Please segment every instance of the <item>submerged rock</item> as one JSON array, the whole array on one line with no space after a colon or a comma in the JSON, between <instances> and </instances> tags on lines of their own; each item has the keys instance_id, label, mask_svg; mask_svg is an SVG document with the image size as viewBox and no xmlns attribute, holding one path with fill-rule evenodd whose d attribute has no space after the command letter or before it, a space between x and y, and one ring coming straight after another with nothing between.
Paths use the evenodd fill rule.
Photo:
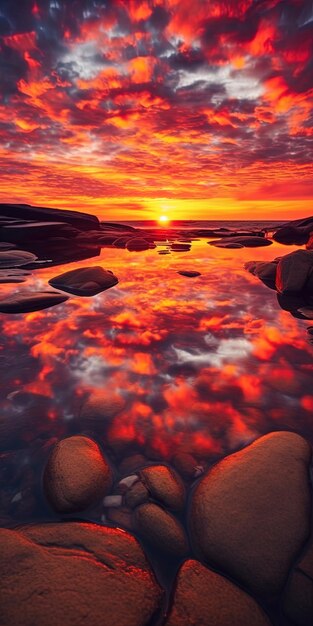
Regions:
<instances>
[{"instance_id":1,"label":"submerged rock","mask_svg":"<svg viewBox=\"0 0 313 626\"><path fill-rule=\"evenodd\" d=\"M64 302L68 300L68 296L57 292L45 291L33 292L35 293L25 292L19 292L0 301L0 312L5 313L27 313L51 307Z\"/></svg>"},{"instance_id":2,"label":"submerged rock","mask_svg":"<svg viewBox=\"0 0 313 626\"><path fill-rule=\"evenodd\" d=\"M11 250L0 250L0 269L7 268L11 268L23 266L30 263L34 262L38 257L30 252L22 250L13 249Z\"/></svg>"},{"instance_id":3,"label":"submerged rock","mask_svg":"<svg viewBox=\"0 0 313 626\"><path fill-rule=\"evenodd\" d=\"M151 246L150 242L142 238L137 237L135 238L129 239L126 244L126 247L128 251L137 251L148 250Z\"/></svg>"},{"instance_id":4,"label":"submerged rock","mask_svg":"<svg viewBox=\"0 0 313 626\"><path fill-rule=\"evenodd\" d=\"M83 296L93 296L117 284L119 279L109 270L105 270L99 266L94 267L78 268L79 269L69 271L54 278L49 281L49 284L54 287L73 294Z\"/></svg>"},{"instance_id":5,"label":"submerged rock","mask_svg":"<svg viewBox=\"0 0 313 626\"><path fill-rule=\"evenodd\" d=\"M127 532L88 523L66 523L34 525L21 528L17 530L0 529L1 620L3 624L25 626L74 626L84 623L93 626L148 626L161 609L163 593L156 581L142 549L136 539Z\"/></svg>"},{"instance_id":6,"label":"submerged rock","mask_svg":"<svg viewBox=\"0 0 313 626\"><path fill-rule=\"evenodd\" d=\"M62 440L54 447L47 463L44 474L44 487L47 498L54 509L59 512L68 513L80 511L89 507L110 491L112 484L112 470L95 442L87 437L81 436L73 436Z\"/></svg>"},{"instance_id":7,"label":"submerged rock","mask_svg":"<svg viewBox=\"0 0 313 626\"><path fill-rule=\"evenodd\" d=\"M305 439L292 432L274 432L259 439L246 448L224 459L212 468L201 480L194 491L191 503L190 524L191 537L196 556L217 568L239 582L252 592L268 601L275 599L282 590L292 563L308 538L310 529L311 489L309 478L309 468L312 451Z\"/></svg>"},{"instance_id":8,"label":"submerged rock","mask_svg":"<svg viewBox=\"0 0 313 626\"><path fill-rule=\"evenodd\" d=\"M181 270L177 273L183 276L192 278L193 277L197 277L201 275L201 273L197 271L193 271Z\"/></svg>"},{"instance_id":9,"label":"submerged rock","mask_svg":"<svg viewBox=\"0 0 313 626\"><path fill-rule=\"evenodd\" d=\"M160 551L177 558L183 558L188 553L188 542L183 528L176 518L171 515L155 504L151 503L139 505L135 510L134 515L134 527L141 537L155 548Z\"/></svg>"},{"instance_id":10,"label":"submerged rock","mask_svg":"<svg viewBox=\"0 0 313 626\"><path fill-rule=\"evenodd\" d=\"M176 511L183 510L185 503L185 489L181 480L174 470L164 465L152 465L140 470L140 476L147 487L152 497L168 508Z\"/></svg>"},{"instance_id":11,"label":"submerged rock","mask_svg":"<svg viewBox=\"0 0 313 626\"><path fill-rule=\"evenodd\" d=\"M211 245L218 247L230 247L229 243L230 244L238 244L244 247L253 247L268 246L272 244L272 241L263 237L255 236L237 236L233 237L228 237L226 241L224 239L207 242Z\"/></svg>"},{"instance_id":12,"label":"submerged rock","mask_svg":"<svg viewBox=\"0 0 313 626\"><path fill-rule=\"evenodd\" d=\"M24 271L17 269L13 269L9 270L0 270L0 283L21 283L25 282L28 276L31 275L31 272Z\"/></svg>"},{"instance_id":13,"label":"submerged rock","mask_svg":"<svg viewBox=\"0 0 313 626\"><path fill-rule=\"evenodd\" d=\"M89 428L99 430L103 430L106 423L111 421L115 416L122 412L126 405L126 403L123 397L117 393L107 390L97 389L92 392L87 400L85 401L80 410L79 419L82 425Z\"/></svg>"},{"instance_id":14,"label":"submerged rock","mask_svg":"<svg viewBox=\"0 0 313 626\"><path fill-rule=\"evenodd\" d=\"M187 560L181 567L177 576L172 606L165 626L196 626L200 625L219 626L270 626L271 622L255 600L242 590L220 575L206 568L195 560Z\"/></svg>"}]
</instances>

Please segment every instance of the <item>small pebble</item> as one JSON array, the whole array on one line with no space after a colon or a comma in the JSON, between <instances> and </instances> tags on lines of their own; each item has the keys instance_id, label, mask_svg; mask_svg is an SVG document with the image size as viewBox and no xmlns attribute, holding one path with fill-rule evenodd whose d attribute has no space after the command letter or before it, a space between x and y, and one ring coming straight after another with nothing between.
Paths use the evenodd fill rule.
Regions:
<instances>
[{"instance_id":1,"label":"small pebble","mask_svg":"<svg viewBox=\"0 0 313 626\"><path fill-rule=\"evenodd\" d=\"M103 499L103 503L104 507L111 508L117 508L121 506L122 504L122 496L120 495L110 495L112 496L107 496Z\"/></svg>"},{"instance_id":2,"label":"small pebble","mask_svg":"<svg viewBox=\"0 0 313 626\"><path fill-rule=\"evenodd\" d=\"M118 484L118 488L121 493L124 493L134 485L139 479L138 475L134 474L133 474L122 479Z\"/></svg>"}]
</instances>

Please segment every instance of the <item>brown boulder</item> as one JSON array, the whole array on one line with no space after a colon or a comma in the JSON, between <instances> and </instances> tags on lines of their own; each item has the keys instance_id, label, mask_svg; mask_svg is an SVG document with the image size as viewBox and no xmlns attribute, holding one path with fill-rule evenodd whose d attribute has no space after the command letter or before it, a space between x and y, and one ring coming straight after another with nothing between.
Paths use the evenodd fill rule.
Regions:
<instances>
[{"instance_id":1,"label":"brown boulder","mask_svg":"<svg viewBox=\"0 0 313 626\"><path fill-rule=\"evenodd\" d=\"M23 527L18 531L0 529L1 620L2 625L31 626L76 626L83 623L93 626L147 626L160 609L162 598L162 593L150 569L144 554L136 539L126 532L87 523L64 523Z\"/></svg>"},{"instance_id":2,"label":"brown boulder","mask_svg":"<svg viewBox=\"0 0 313 626\"><path fill-rule=\"evenodd\" d=\"M175 511L178 511L184 509L185 499L185 491L183 483L175 471L164 465L152 465L140 470L140 476L147 487L152 497L160 502L166 507Z\"/></svg>"},{"instance_id":3,"label":"brown boulder","mask_svg":"<svg viewBox=\"0 0 313 626\"><path fill-rule=\"evenodd\" d=\"M283 603L284 612L291 621L298 626L311 626L313 622L313 538L312 536L310 544L305 554L297 564L294 570L289 578L288 583L284 592Z\"/></svg>"},{"instance_id":4,"label":"brown boulder","mask_svg":"<svg viewBox=\"0 0 313 626\"><path fill-rule=\"evenodd\" d=\"M94 267L79 268L62 274L50 280L48 283L54 287L75 295L86 296L93 296L117 284L119 279L109 270L105 270L100 266L96 266Z\"/></svg>"},{"instance_id":5,"label":"brown boulder","mask_svg":"<svg viewBox=\"0 0 313 626\"><path fill-rule=\"evenodd\" d=\"M164 552L176 558L183 558L188 553L188 544L186 536L182 526L174 517L155 504L151 503L141 505L135 509L134 516L134 526L140 537L146 541L159 551Z\"/></svg>"},{"instance_id":6,"label":"brown boulder","mask_svg":"<svg viewBox=\"0 0 313 626\"><path fill-rule=\"evenodd\" d=\"M104 495L110 491L112 484L112 472L110 467L96 443L87 437L81 436L72 436L58 442L52 451L47 463L44 473L44 488L47 498L54 509L59 512L68 513L80 511L95 503Z\"/></svg>"},{"instance_id":7,"label":"brown boulder","mask_svg":"<svg viewBox=\"0 0 313 626\"><path fill-rule=\"evenodd\" d=\"M91 393L89 397L82 406L80 411L79 418L82 425L89 427L87 428L103 429L106 423L110 421L125 408L125 401L123 397L114 392L108 390L104 391L101 389L96 389Z\"/></svg>"},{"instance_id":8,"label":"brown boulder","mask_svg":"<svg viewBox=\"0 0 313 626\"><path fill-rule=\"evenodd\" d=\"M193 560L188 560L181 567L177 575L174 598L168 619L164 626L198 626L202 625L217 626L270 626L271 623L263 611L253 598L222 576L206 568L198 562Z\"/></svg>"},{"instance_id":9,"label":"brown boulder","mask_svg":"<svg viewBox=\"0 0 313 626\"><path fill-rule=\"evenodd\" d=\"M298 293L305 289L310 276L313 272L313 251L298 250L281 258L277 266L276 283L276 288L278 292L282 294L291 293Z\"/></svg>"},{"instance_id":10,"label":"brown boulder","mask_svg":"<svg viewBox=\"0 0 313 626\"><path fill-rule=\"evenodd\" d=\"M190 532L196 556L243 584L247 589L268 601L273 601L282 590L292 564L308 538L310 529L311 489L309 478L309 468L312 450L307 441L297 434L289 432L275 432L260 438L242 450L224 459L212 468L201 480L194 491L191 503Z\"/></svg>"}]
</instances>

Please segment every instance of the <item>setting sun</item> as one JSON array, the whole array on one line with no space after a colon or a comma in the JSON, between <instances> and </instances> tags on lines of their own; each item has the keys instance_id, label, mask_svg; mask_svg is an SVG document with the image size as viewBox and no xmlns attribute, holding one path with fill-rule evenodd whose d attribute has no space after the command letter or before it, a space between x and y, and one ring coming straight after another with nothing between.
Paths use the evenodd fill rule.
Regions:
<instances>
[{"instance_id":1,"label":"setting sun","mask_svg":"<svg viewBox=\"0 0 313 626\"><path fill-rule=\"evenodd\" d=\"M167 224L169 222L169 218L165 215L161 215L159 218L159 222L163 224Z\"/></svg>"}]
</instances>

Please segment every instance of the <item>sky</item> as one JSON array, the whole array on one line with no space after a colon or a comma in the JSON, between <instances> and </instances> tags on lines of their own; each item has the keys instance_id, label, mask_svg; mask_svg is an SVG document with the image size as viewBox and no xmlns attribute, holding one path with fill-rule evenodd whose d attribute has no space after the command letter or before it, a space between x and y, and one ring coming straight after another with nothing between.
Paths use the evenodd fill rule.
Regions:
<instances>
[{"instance_id":1,"label":"sky","mask_svg":"<svg viewBox=\"0 0 313 626\"><path fill-rule=\"evenodd\" d=\"M291 219L313 214L313 1L304 0L19 0L0 0L0 202L17 202L87 211L109 220L158 219L162 214L174 219Z\"/></svg>"}]
</instances>

